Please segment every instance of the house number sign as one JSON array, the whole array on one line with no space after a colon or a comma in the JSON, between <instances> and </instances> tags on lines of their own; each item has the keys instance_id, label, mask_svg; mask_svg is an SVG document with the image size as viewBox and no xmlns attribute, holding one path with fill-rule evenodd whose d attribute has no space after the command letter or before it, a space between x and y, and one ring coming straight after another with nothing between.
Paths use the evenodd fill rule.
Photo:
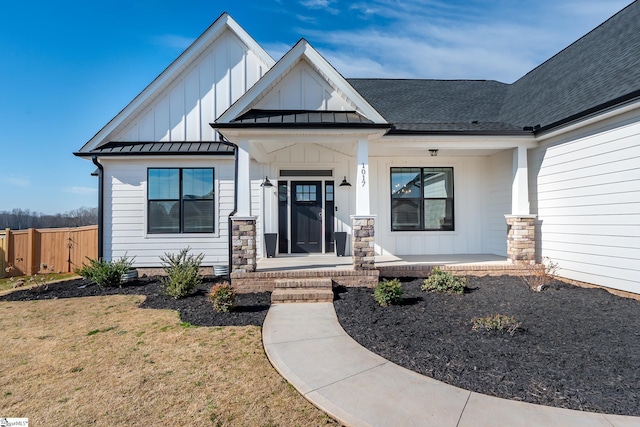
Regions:
<instances>
[{"instance_id":1,"label":"house number sign","mask_svg":"<svg viewBox=\"0 0 640 427\"><path fill-rule=\"evenodd\" d=\"M366 176L365 164L363 162L362 167L361 173L362 177L362 186L364 187L366 183L365 175Z\"/></svg>"}]
</instances>

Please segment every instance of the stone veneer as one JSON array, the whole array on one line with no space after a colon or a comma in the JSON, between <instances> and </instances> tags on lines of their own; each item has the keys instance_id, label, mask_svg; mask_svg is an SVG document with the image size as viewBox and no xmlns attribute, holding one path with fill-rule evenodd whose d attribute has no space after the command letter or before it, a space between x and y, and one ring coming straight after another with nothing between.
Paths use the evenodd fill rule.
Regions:
<instances>
[{"instance_id":1,"label":"stone veneer","mask_svg":"<svg viewBox=\"0 0 640 427\"><path fill-rule=\"evenodd\" d=\"M353 266L354 270L370 270L375 269L375 249L374 245L375 227L375 218L366 216L352 216L352 222L353 238L352 236Z\"/></svg>"},{"instance_id":2,"label":"stone veneer","mask_svg":"<svg viewBox=\"0 0 640 427\"><path fill-rule=\"evenodd\" d=\"M514 264L528 264L532 265L536 263L535 252L535 216L525 216L507 215L506 218L508 231L507 238L507 257L508 261Z\"/></svg>"},{"instance_id":3,"label":"stone veneer","mask_svg":"<svg viewBox=\"0 0 640 427\"><path fill-rule=\"evenodd\" d=\"M231 235L232 241L232 261L231 272L254 272L256 269L256 218L252 217L232 218L232 231Z\"/></svg>"}]
</instances>

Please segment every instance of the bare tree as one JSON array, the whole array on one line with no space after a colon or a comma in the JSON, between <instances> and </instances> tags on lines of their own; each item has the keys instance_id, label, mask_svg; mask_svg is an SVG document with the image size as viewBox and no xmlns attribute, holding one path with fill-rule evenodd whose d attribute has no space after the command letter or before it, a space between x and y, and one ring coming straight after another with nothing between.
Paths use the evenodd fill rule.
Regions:
<instances>
[{"instance_id":1,"label":"bare tree","mask_svg":"<svg viewBox=\"0 0 640 427\"><path fill-rule=\"evenodd\" d=\"M62 213L58 213L53 215L48 215L41 213L31 211L27 209L14 209L11 211L0 211L0 228L8 228L16 230L31 228L49 228L74 227L97 224L97 217L98 215L97 208L83 207Z\"/></svg>"}]
</instances>

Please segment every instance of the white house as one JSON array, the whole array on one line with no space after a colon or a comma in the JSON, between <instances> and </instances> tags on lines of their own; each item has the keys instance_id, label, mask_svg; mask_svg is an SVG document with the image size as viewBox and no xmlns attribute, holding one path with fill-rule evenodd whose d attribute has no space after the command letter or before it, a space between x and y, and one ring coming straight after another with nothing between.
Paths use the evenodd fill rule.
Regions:
<instances>
[{"instance_id":1,"label":"white house","mask_svg":"<svg viewBox=\"0 0 640 427\"><path fill-rule=\"evenodd\" d=\"M640 19L640 4L638 0L511 85L494 81L440 80L345 79L305 40L301 40L276 63L228 14L224 14L134 100L75 154L92 160L100 168L100 254L107 259L135 255L136 267L158 267L161 254L188 246L205 254L204 265L231 264L235 271L254 271L256 258L266 256L263 234L276 233L278 254L335 252L335 232L345 232L351 237L346 249L357 269L373 269L374 255L493 254L526 264L547 256L559 264L561 276L640 294Z\"/></svg>"}]
</instances>

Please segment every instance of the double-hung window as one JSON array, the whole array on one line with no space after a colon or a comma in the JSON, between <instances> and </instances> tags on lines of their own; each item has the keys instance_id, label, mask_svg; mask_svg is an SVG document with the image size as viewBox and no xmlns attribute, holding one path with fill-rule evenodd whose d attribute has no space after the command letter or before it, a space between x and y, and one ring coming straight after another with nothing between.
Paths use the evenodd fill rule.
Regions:
<instances>
[{"instance_id":1,"label":"double-hung window","mask_svg":"<svg viewBox=\"0 0 640 427\"><path fill-rule=\"evenodd\" d=\"M453 168L414 167L406 168L391 168L391 217L392 231L403 231L407 230L416 231L454 230Z\"/></svg>"},{"instance_id":2,"label":"double-hung window","mask_svg":"<svg viewBox=\"0 0 640 427\"><path fill-rule=\"evenodd\" d=\"M210 168L148 168L148 233L152 234L163 233L214 233L214 170Z\"/></svg>"}]
</instances>

